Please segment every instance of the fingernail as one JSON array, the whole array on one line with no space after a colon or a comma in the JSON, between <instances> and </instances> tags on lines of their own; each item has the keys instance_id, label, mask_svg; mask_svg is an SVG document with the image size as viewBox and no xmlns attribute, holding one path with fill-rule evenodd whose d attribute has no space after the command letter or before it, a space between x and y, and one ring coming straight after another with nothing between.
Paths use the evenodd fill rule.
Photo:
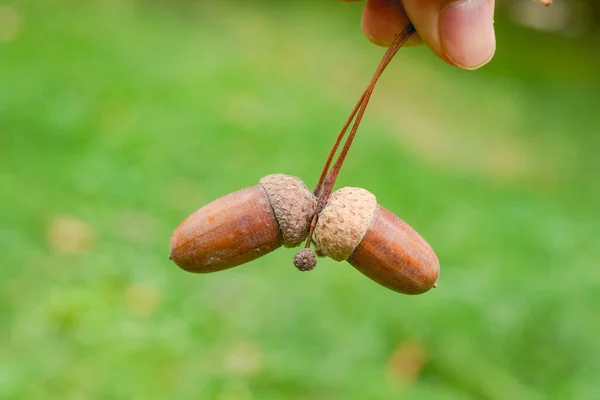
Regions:
<instances>
[{"instance_id":1,"label":"fingernail","mask_svg":"<svg viewBox=\"0 0 600 400\"><path fill-rule=\"evenodd\" d=\"M440 40L443 52L454 64L467 69L475 69L485 64L492 58L496 48L493 21L493 11L488 0L465 0L451 3L442 9L439 22Z\"/></svg>"}]
</instances>

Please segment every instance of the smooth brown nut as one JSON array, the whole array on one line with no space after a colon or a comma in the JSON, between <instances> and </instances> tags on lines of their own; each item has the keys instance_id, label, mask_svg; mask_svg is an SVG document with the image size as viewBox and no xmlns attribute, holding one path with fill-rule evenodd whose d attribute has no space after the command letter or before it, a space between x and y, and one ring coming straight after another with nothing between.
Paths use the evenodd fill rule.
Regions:
<instances>
[{"instance_id":1,"label":"smooth brown nut","mask_svg":"<svg viewBox=\"0 0 600 400\"><path fill-rule=\"evenodd\" d=\"M259 185L246 188L224 196L202 207L187 218L175 230L170 241L170 257L178 266L187 271L199 273L213 272L233 267L253 260L278 248L283 244L289 247L295 246L306 238L316 205L316 199L299 178L280 174L265 176Z\"/></svg>"},{"instance_id":2,"label":"smooth brown nut","mask_svg":"<svg viewBox=\"0 0 600 400\"><path fill-rule=\"evenodd\" d=\"M392 290L407 294L421 294L435 286L439 275L439 261L433 250L425 240L405 222L383 207L377 204L375 196L364 189L346 187L333 193L321 213L315 229L315 240L320 249L328 256L338 261L346 260L366 276Z\"/></svg>"}]
</instances>

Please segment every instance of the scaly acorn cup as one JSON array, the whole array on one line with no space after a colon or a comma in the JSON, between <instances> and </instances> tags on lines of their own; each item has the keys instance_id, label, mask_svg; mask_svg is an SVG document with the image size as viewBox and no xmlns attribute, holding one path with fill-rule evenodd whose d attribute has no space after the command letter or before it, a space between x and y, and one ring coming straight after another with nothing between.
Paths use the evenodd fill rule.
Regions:
<instances>
[{"instance_id":1,"label":"scaly acorn cup","mask_svg":"<svg viewBox=\"0 0 600 400\"><path fill-rule=\"evenodd\" d=\"M347 261L366 276L392 290L406 294L421 294L435 286L439 275L439 261L432 248L418 233L402 220L376 202L376 197L367 190L360 188L345 187L334 192L328 200L320 215L314 232L316 244L324 254L337 261Z\"/></svg>"},{"instance_id":2,"label":"scaly acorn cup","mask_svg":"<svg viewBox=\"0 0 600 400\"><path fill-rule=\"evenodd\" d=\"M190 272L201 273L214 272L237 266L255 259L276 249L281 246L294 247L300 244L307 236L310 224L316 205L316 198L299 178L281 174L264 176L258 185L246 188L224 196L206 205L192 214L175 229L170 241L170 258L181 268Z\"/></svg>"}]
</instances>

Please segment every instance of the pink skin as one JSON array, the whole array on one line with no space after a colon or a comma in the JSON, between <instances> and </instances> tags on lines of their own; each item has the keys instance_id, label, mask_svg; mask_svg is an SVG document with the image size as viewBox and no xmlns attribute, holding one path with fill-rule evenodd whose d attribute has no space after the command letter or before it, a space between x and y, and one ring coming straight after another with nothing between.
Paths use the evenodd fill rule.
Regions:
<instances>
[{"instance_id":1,"label":"pink skin","mask_svg":"<svg viewBox=\"0 0 600 400\"><path fill-rule=\"evenodd\" d=\"M396 35L404 29L411 20L418 33L406 45L415 45L424 42L438 57L455 66L466 69L476 69L490 61L494 54L496 45L493 21L495 0L366 0L362 20L362 29L369 40L378 45L388 46ZM361 1L359 0L340 0L344 1Z\"/></svg>"}]
</instances>

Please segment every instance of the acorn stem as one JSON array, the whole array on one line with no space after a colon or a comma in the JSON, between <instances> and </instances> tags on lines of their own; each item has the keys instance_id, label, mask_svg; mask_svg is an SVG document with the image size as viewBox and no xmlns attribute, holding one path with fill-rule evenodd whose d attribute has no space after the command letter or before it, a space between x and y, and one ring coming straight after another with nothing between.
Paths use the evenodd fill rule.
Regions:
<instances>
[{"instance_id":1,"label":"acorn stem","mask_svg":"<svg viewBox=\"0 0 600 400\"><path fill-rule=\"evenodd\" d=\"M378 80L395 55L410 36L415 32L415 27L410 23L403 31L399 33L385 53L376 70L369 84L354 107L336 139L327 159L316 187L314 193L318 198L317 206L312 219L305 248L309 248L311 243L313 234L318 218L332 191L342 166L355 137L360 124L375 86ZM334 164L330 169L331 164L336 153L350 125L354 119L354 124Z\"/></svg>"},{"instance_id":2,"label":"acorn stem","mask_svg":"<svg viewBox=\"0 0 600 400\"><path fill-rule=\"evenodd\" d=\"M406 41L416 30L410 23L407 28L397 36L384 55L371 81L367 87L363 95L363 99L352 128L348 137L334 165L328 174L329 179L326 178L324 182L330 181L331 191L350 148L352 144L367 107L373 91L378 80L395 55Z\"/></svg>"},{"instance_id":3,"label":"acorn stem","mask_svg":"<svg viewBox=\"0 0 600 400\"><path fill-rule=\"evenodd\" d=\"M319 196L325 179L329 170L334 157L338 149L340 144L346 133L348 128L354 119L362 104L365 97L366 91L365 90L354 107L341 130L337 137L335 142L332 148L329 153L328 157L324 166L321 173L318 183L314 192L315 196Z\"/></svg>"}]
</instances>

